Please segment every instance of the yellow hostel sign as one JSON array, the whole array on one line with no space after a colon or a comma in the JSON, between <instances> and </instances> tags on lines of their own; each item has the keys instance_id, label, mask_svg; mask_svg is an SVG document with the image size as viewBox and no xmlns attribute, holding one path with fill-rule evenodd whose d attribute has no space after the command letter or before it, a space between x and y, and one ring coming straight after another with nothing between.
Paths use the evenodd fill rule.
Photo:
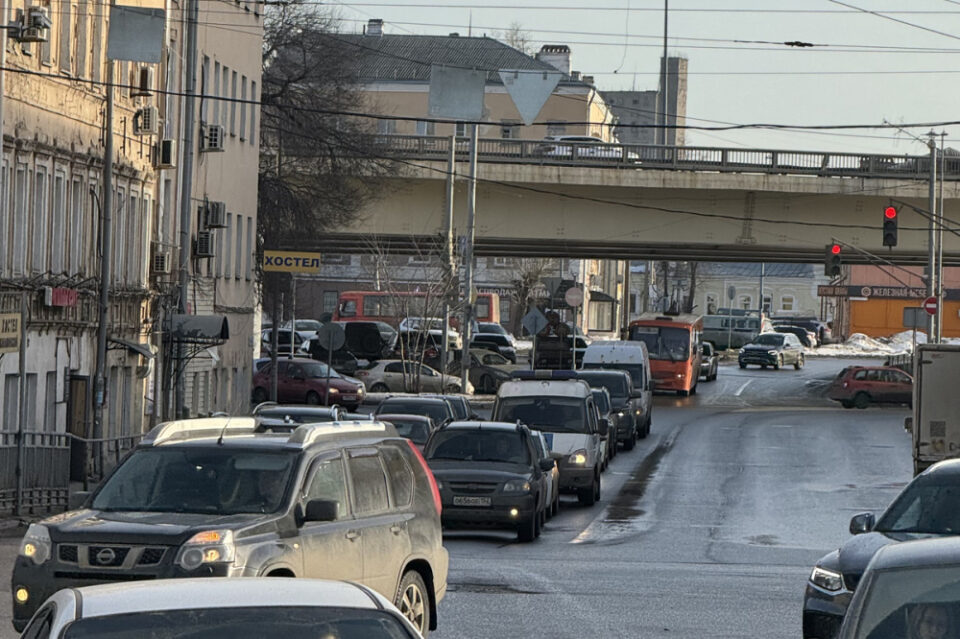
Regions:
<instances>
[{"instance_id":1,"label":"yellow hostel sign","mask_svg":"<svg viewBox=\"0 0 960 639\"><path fill-rule=\"evenodd\" d=\"M315 274L320 272L321 264L321 253L264 250L263 270L294 273L308 273Z\"/></svg>"}]
</instances>

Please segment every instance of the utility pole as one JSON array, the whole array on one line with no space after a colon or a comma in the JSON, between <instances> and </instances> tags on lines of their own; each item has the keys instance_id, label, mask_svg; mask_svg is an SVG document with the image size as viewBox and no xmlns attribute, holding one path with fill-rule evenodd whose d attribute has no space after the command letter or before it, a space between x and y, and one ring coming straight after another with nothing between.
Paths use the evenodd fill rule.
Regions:
<instances>
[{"instance_id":1,"label":"utility pole","mask_svg":"<svg viewBox=\"0 0 960 639\"><path fill-rule=\"evenodd\" d=\"M469 350L472 330L473 310L472 290L473 286L473 259L476 207L477 152L478 140L478 125L474 122L471 127L468 193L467 201L468 205L468 216L464 257L465 283L465 300L463 314L463 325L462 329L463 347L461 355L461 391L466 394L468 386L470 361Z\"/></svg>"},{"instance_id":2,"label":"utility pole","mask_svg":"<svg viewBox=\"0 0 960 639\"><path fill-rule=\"evenodd\" d=\"M928 246L928 262L927 297L936 296L938 290L936 240L936 189L937 169L936 165L937 155L935 133L931 130L929 134L928 146L930 150L929 203L928 208L930 212ZM930 316L928 338L931 342L935 342L938 329L937 315Z\"/></svg>"},{"instance_id":3,"label":"utility pole","mask_svg":"<svg viewBox=\"0 0 960 639\"><path fill-rule=\"evenodd\" d=\"M179 275L179 297L178 312L186 315L190 279L189 264L191 249L192 186L194 151L194 140L197 70L197 38L198 4L200 0L185 0L187 16L186 27L186 79L182 150L183 156L181 179L180 206ZM185 399L185 348L180 343L176 357L176 368L179 372L176 380L175 403L175 416L180 419Z\"/></svg>"},{"instance_id":4,"label":"utility pole","mask_svg":"<svg viewBox=\"0 0 960 639\"><path fill-rule=\"evenodd\" d=\"M759 291L759 315L762 319L764 312L764 295L763 291L764 287L765 269L765 262L761 262L760 266Z\"/></svg>"},{"instance_id":5,"label":"utility pole","mask_svg":"<svg viewBox=\"0 0 960 639\"><path fill-rule=\"evenodd\" d=\"M107 336L109 316L109 294L112 275L112 229L113 161L114 147L113 142L114 88L114 69L116 62L107 58L105 125L105 144L102 177L103 191L101 217L101 256L99 306L99 324L97 336L97 346L94 395L94 417L92 427L87 433L88 440L103 436L103 410L105 397ZM87 464L92 460L88 451Z\"/></svg>"},{"instance_id":6,"label":"utility pole","mask_svg":"<svg viewBox=\"0 0 960 639\"><path fill-rule=\"evenodd\" d=\"M668 0L664 0L664 23L663 46L662 62L660 108L661 113L660 144L666 146L668 138L667 135L667 96L668 86L667 81L668 57Z\"/></svg>"},{"instance_id":7,"label":"utility pole","mask_svg":"<svg viewBox=\"0 0 960 639\"><path fill-rule=\"evenodd\" d=\"M442 341L441 374L446 375L449 359L449 322L450 312L449 295L450 287L453 282L454 267L453 236L453 227L456 163L456 137L455 132L449 139L448 169L447 173L446 213L444 243L444 265L446 280L446 288L442 308L444 327ZM461 367L469 349L465 346L461 353Z\"/></svg>"},{"instance_id":8,"label":"utility pole","mask_svg":"<svg viewBox=\"0 0 960 639\"><path fill-rule=\"evenodd\" d=\"M944 209L943 188L945 165L945 157L944 148L946 131L940 133L941 139L940 143L939 192L939 203L937 211L937 294L938 302L936 318L937 328L935 341L939 344L942 340L943 322L944 283L943 272L943 243L944 219Z\"/></svg>"}]
</instances>

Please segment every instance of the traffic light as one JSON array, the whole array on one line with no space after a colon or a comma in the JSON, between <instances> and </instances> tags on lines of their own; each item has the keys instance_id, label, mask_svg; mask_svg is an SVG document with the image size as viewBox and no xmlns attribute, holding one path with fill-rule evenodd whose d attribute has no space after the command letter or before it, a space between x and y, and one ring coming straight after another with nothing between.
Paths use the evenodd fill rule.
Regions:
<instances>
[{"instance_id":1,"label":"traffic light","mask_svg":"<svg viewBox=\"0 0 960 639\"><path fill-rule=\"evenodd\" d=\"M898 230L897 225L897 218L898 212L896 208L892 206L885 207L883 225L883 246L894 247L897 245L897 234Z\"/></svg>"},{"instance_id":2,"label":"traffic light","mask_svg":"<svg viewBox=\"0 0 960 639\"><path fill-rule=\"evenodd\" d=\"M841 244L836 244L826 245L824 266L825 268L825 275L829 277L837 277L841 275Z\"/></svg>"}]
</instances>

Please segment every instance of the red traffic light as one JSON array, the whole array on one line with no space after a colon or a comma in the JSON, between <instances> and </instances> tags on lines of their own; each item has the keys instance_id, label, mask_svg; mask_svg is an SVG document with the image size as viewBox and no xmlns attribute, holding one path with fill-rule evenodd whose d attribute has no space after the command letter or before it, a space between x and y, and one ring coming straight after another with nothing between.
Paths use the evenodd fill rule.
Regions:
<instances>
[{"instance_id":1,"label":"red traffic light","mask_svg":"<svg viewBox=\"0 0 960 639\"><path fill-rule=\"evenodd\" d=\"M886 218L891 219L896 218L897 214L897 208L890 206L885 209L884 214Z\"/></svg>"},{"instance_id":2,"label":"red traffic light","mask_svg":"<svg viewBox=\"0 0 960 639\"><path fill-rule=\"evenodd\" d=\"M836 255L840 254L841 250L841 246L838 244L833 244L830 249L832 254Z\"/></svg>"}]
</instances>

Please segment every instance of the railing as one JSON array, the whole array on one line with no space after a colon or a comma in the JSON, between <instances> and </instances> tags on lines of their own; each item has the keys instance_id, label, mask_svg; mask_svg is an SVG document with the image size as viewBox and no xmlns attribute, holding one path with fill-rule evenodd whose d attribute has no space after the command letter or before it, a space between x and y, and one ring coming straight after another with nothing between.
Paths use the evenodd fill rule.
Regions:
<instances>
[{"instance_id":1,"label":"railing","mask_svg":"<svg viewBox=\"0 0 960 639\"><path fill-rule=\"evenodd\" d=\"M846 153L760 149L620 144L540 140L516 140L482 137L478 142L478 159L482 162L613 168L620 169L660 169L711 172L789 174L829 177L864 177L927 180L931 162L928 156ZM449 154L450 138L441 136L377 135L377 142L388 155L401 158L431 160L444 160ZM960 180L960 155L945 158L943 176L947 180ZM456 144L456 155L467 155L470 141L458 137Z\"/></svg>"}]
</instances>

